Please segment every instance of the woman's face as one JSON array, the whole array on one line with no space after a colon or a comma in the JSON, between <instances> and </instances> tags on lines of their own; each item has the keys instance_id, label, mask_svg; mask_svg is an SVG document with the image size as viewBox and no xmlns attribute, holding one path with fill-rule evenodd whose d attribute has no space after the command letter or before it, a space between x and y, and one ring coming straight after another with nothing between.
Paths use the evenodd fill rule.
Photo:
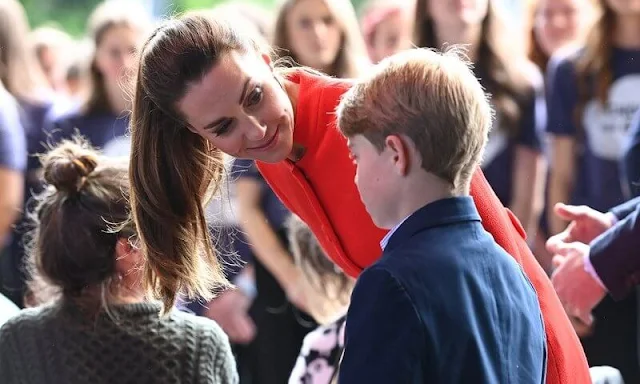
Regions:
<instances>
[{"instance_id":1,"label":"woman's face","mask_svg":"<svg viewBox=\"0 0 640 384\"><path fill-rule=\"evenodd\" d=\"M299 0L289 11L285 18L287 39L290 43L292 51L300 64L319 70L326 70L333 65L338 55L342 42L342 30L334 16L323 0Z\"/></svg>"},{"instance_id":2,"label":"woman's face","mask_svg":"<svg viewBox=\"0 0 640 384\"><path fill-rule=\"evenodd\" d=\"M290 154L293 144L294 111L287 92L275 77L268 57L255 54L245 54L233 51L222 56L219 62L198 82L189 87L185 96L178 102L176 107L185 118L191 130L206 139L223 152L235 157L252 159L270 163L282 161Z\"/></svg>"},{"instance_id":3,"label":"woman's face","mask_svg":"<svg viewBox=\"0 0 640 384\"><path fill-rule=\"evenodd\" d=\"M135 55L141 39L141 33L136 29L126 25L118 25L112 27L105 31L96 49L95 56L95 64L97 68L103 76L106 83L111 84L118 84L123 75L131 70L135 63Z\"/></svg>"},{"instance_id":4,"label":"woman's face","mask_svg":"<svg viewBox=\"0 0 640 384\"><path fill-rule=\"evenodd\" d=\"M534 24L534 30L535 36L541 47L546 55L550 56L559 49L569 44L579 42L585 35L592 19L593 10L589 0L540 0L536 14Z\"/></svg>"},{"instance_id":5,"label":"woman's face","mask_svg":"<svg viewBox=\"0 0 640 384\"><path fill-rule=\"evenodd\" d=\"M411 22L406 12L398 11L387 17L376 26L370 40L372 56L371 60L376 63L383 59L411 46Z\"/></svg>"},{"instance_id":6,"label":"woman's face","mask_svg":"<svg viewBox=\"0 0 640 384\"><path fill-rule=\"evenodd\" d=\"M426 12L431 18L437 26L446 26L457 27L481 24L488 12L489 0L426 0Z\"/></svg>"}]
</instances>

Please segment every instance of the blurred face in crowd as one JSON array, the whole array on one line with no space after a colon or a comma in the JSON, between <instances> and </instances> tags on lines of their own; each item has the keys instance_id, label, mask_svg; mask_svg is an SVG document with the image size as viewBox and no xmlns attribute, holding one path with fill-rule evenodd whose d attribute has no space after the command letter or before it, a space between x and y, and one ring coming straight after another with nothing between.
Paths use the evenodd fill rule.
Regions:
<instances>
[{"instance_id":1,"label":"blurred face in crowd","mask_svg":"<svg viewBox=\"0 0 640 384\"><path fill-rule=\"evenodd\" d=\"M591 0L539 0L538 7L535 17L534 30L537 40L546 55L551 55L559 49L569 44L576 43L582 40L585 36L592 22L595 11Z\"/></svg>"},{"instance_id":2,"label":"blurred face in crowd","mask_svg":"<svg viewBox=\"0 0 640 384\"><path fill-rule=\"evenodd\" d=\"M38 59L41 67L50 84L54 89L58 88L60 84L59 73L59 52L54 48L47 46L43 46L38 52Z\"/></svg>"},{"instance_id":3,"label":"blurred face in crowd","mask_svg":"<svg viewBox=\"0 0 640 384\"><path fill-rule=\"evenodd\" d=\"M375 63L402 50L410 48L411 44L411 20L409 16L409 12L396 11L383 20L376 26L370 39L372 54L371 60Z\"/></svg>"},{"instance_id":4,"label":"blurred face in crowd","mask_svg":"<svg viewBox=\"0 0 640 384\"><path fill-rule=\"evenodd\" d=\"M436 25L440 27L446 26L457 27L461 27L480 24L488 14L489 0L428 0L426 3L427 8L426 12L433 20Z\"/></svg>"},{"instance_id":5,"label":"blurred face in crowd","mask_svg":"<svg viewBox=\"0 0 640 384\"><path fill-rule=\"evenodd\" d=\"M342 43L342 30L337 20L323 0L300 0L291 8L286 17L287 36L294 54L297 58L299 64L326 71L335 61Z\"/></svg>"},{"instance_id":6,"label":"blurred face in crowd","mask_svg":"<svg viewBox=\"0 0 640 384\"><path fill-rule=\"evenodd\" d=\"M104 81L108 84L118 84L122 76L133 69L136 51L140 44L142 35L139 30L126 25L116 25L105 31L96 48L95 59L95 64L97 68L104 77Z\"/></svg>"}]
</instances>

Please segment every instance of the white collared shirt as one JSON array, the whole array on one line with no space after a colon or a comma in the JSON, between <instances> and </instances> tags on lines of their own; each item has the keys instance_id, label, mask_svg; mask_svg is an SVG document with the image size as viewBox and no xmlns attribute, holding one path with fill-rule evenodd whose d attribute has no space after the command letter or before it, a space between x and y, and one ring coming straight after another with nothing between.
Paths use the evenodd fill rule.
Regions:
<instances>
[{"instance_id":1,"label":"white collared shirt","mask_svg":"<svg viewBox=\"0 0 640 384\"><path fill-rule=\"evenodd\" d=\"M392 228L383 238L380 243L381 249L384 251L390 239L395 232L411 215L410 215L406 217Z\"/></svg>"}]
</instances>

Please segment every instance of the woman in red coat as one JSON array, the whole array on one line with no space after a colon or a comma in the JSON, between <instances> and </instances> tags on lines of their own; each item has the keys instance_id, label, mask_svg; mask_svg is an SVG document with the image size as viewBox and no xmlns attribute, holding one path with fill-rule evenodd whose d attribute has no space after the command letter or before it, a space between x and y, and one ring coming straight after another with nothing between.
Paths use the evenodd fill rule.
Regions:
<instances>
[{"instance_id":1,"label":"woman in red coat","mask_svg":"<svg viewBox=\"0 0 640 384\"><path fill-rule=\"evenodd\" d=\"M132 148L130 170L133 214L148 261L147 281L154 293L163 299L167 308L172 305L178 292L210 296L211 288L227 285L211 244L203 211L206 200L221 185L224 172L222 154L254 159L266 180L288 208L308 224L331 259L350 275L355 276L381 255L379 242L386 233L374 225L361 202L354 183L355 168L349 157L346 141L336 129L334 110L350 82L332 79L301 69L275 69L266 51L247 34L207 15L195 14L166 22L154 32L141 51L132 120ZM536 289L545 321L548 345L548 383L590 383L586 360L579 342L547 277L532 255L525 242L523 229L511 213L501 205L479 170L474 175L471 191L486 229L523 267Z\"/></svg>"}]
</instances>

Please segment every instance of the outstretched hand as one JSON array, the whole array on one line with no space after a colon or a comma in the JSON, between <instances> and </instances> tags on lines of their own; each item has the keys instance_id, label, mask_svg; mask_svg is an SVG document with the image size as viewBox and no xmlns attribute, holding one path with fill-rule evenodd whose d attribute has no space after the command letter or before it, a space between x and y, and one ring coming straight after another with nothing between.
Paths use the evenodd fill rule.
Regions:
<instances>
[{"instance_id":1,"label":"outstretched hand","mask_svg":"<svg viewBox=\"0 0 640 384\"><path fill-rule=\"evenodd\" d=\"M547 250L553 254L557 254L559 249L565 245L576 242L588 244L601 234L613 226L615 222L615 217L610 213L603 213L584 205L580 206L567 205L559 203L554 206L555 213L561 218L571 222L565 230L549 238L546 244Z\"/></svg>"},{"instance_id":2,"label":"outstretched hand","mask_svg":"<svg viewBox=\"0 0 640 384\"><path fill-rule=\"evenodd\" d=\"M590 326L593 322L592 309L606 296L606 291L594 277L585 270L585 259L588 255L590 250L589 246L585 244L577 242L567 244L563 244L557 247L556 254L553 259L553 263L556 268L552 275L551 279L554 287L568 315L576 317L584 324Z\"/></svg>"}]
</instances>

